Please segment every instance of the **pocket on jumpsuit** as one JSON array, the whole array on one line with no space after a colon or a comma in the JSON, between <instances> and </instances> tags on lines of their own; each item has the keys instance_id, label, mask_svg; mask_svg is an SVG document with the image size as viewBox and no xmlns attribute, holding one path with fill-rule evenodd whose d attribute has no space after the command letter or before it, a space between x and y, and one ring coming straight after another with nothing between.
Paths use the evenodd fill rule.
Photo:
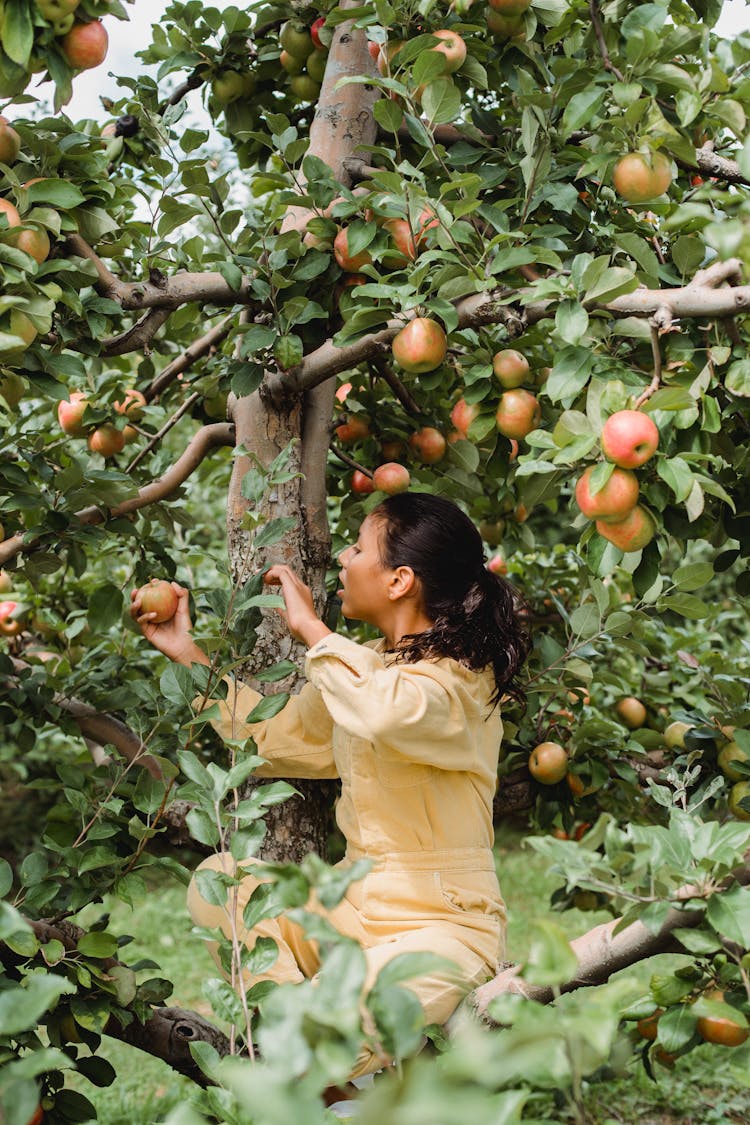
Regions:
<instances>
[{"instance_id":1,"label":"pocket on jumpsuit","mask_svg":"<svg viewBox=\"0 0 750 1125\"><path fill-rule=\"evenodd\" d=\"M370 921L391 923L394 935L398 934L400 925L417 922L423 925L444 915L445 911L438 871L386 869L367 874L363 882L362 914Z\"/></svg>"},{"instance_id":2,"label":"pocket on jumpsuit","mask_svg":"<svg viewBox=\"0 0 750 1125\"><path fill-rule=\"evenodd\" d=\"M482 871L460 870L439 872L439 881L444 908L455 914L464 914L483 915L489 918L495 918L500 922L504 920L504 913L499 902L500 895L498 882L494 872Z\"/></svg>"}]
</instances>

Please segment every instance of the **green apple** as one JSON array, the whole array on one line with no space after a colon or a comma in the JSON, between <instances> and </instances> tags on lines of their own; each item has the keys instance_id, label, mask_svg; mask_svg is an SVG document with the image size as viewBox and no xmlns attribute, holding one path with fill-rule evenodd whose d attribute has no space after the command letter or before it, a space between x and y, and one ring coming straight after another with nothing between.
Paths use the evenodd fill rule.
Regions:
<instances>
[{"instance_id":1,"label":"green apple","mask_svg":"<svg viewBox=\"0 0 750 1125\"><path fill-rule=\"evenodd\" d=\"M722 748L717 757L717 762L722 773L729 779L733 781L745 781L749 779L747 773L737 770L735 763L740 762L745 763L749 761L747 753L734 741L730 741Z\"/></svg>"},{"instance_id":2,"label":"green apple","mask_svg":"<svg viewBox=\"0 0 750 1125\"><path fill-rule=\"evenodd\" d=\"M290 86L295 96L301 100L308 101L315 101L320 93L321 85L308 75L302 74L293 76L290 80Z\"/></svg>"},{"instance_id":3,"label":"green apple","mask_svg":"<svg viewBox=\"0 0 750 1125\"><path fill-rule=\"evenodd\" d=\"M217 104L224 106L242 96L244 92L244 80L243 75L236 71L230 70L222 70L215 74L211 82L212 95Z\"/></svg>"},{"instance_id":4,"label":"green apple","mask_svg":"<svg viewBox=\"0 0 750 1125\"><path fill-rule=\"evenodd\" d=\"M307 58L314 46L309 30L300 22L291 20L284 24L280 31L279 40L282 48L292 55L303 60Z\"/></svg>"},{"instance_id":5,"label":"green apple","mask_svg":"<svg viewBox=\"0 0 750 1125\"><path fill-rule=\"evenodd\" d=\"M666 745L670 748L674 748L685 749L685 736L688 731L692 729L692 725L683 721L673 721L664 729L664 740Z\"/></svg>"},{"instance_id":6,"label":"green apple","mask_svg":"<svg viewBox=\"0 0 750 1125\"><path fill-rule=\"evenodd\" d=\"M35 6L44 19L48 20L53 25L76 10L79 6L80 0L35 0Z\"/></svg>"},{"instance_id":7,"label":"green apple","mask_svg":"<svg viewBox=\"0 0 750 1125\"><path fill-rule=\"evenodd\" d=\"M316 82L322 83L326 68L327 60L327 52L315 49L308 57L306 63L306 70L308 75Z\"/></svg>"},{"instance_id":8,"label":"green apple","mask_svg":"<svg viewBox=\"0 0 750 1125\"><path fill-rule=\"evenodd\" d=\"M305 64L304 60L293 55L286 50L282 50L279 60L281 67L289 74L293 76L301 74L304 68Z\"/></svg>"},{"instance_id":9,"label":"green apple","mask_svg":"<svg viewBox=\"0 0 750 1125\"><path fill-rule=\"evenodd\" d=\"M735 784L731 789L728 801L729 810L736 819L750 821L750 811L744 808L740 804L741 801L750 797L750 782L746 781L742 781Z\"/></svg>"}]
</instances>

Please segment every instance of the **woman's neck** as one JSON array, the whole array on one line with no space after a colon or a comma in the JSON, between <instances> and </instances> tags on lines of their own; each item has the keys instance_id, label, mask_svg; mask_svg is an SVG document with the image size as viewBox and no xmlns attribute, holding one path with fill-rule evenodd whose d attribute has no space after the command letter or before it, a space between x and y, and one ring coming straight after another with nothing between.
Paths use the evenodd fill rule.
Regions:
<instances>
[{"instance_id":1,"label":"woman's neck","mask_svg":"<svg viewBox=\"0 0 750 1125\"><path fill-rule=\"evenodd\" d=\"M395 606L391 620L387 623L383 622L378 626L384 634L386 646L389 650L396 648L404 637L423 632L431 628L434 623L424 612L420 607L399 604Z\"/></svg>"}]
</instances>

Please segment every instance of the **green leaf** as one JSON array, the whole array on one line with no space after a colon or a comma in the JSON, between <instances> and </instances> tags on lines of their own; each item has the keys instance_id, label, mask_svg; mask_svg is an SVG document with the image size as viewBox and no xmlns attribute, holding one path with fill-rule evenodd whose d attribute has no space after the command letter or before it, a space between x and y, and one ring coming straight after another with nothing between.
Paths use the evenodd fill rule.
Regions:
<instances>
[{"instance_id":1,"label":"green leaf","mask_svg":"<svg viewBox=\"0 0 750 1125\"><path fill-rule=\"evenodd\" d=\"M527 959L523 971L523 977L531 983L544 986L559 984L572 978L575 974L578 962L565 933L559 925L547 920L534 922L531 927L531 942Z\"/></svg>"},{"instance_id":2,"label":"green leaf","mask_svg":"<svg viewBox=\"0 0 750 1125\"><path fill-rule=\"evenodd\" d=\"M590 349L581 347L565 347L556 360L545 386L546 393L552 402L571 403L588 382L593 366L593 355Z\"/></svg>"},{"instance_id":3,"label":"green leaf","mask_svg":"<svg viewBox=\"0 0 750 1125\"><path fill-rule=\"evenodd\" d=\"M725 892L711 896L707 908L707 919L718 934L738 944L745 949L750 948L750 888L735 885Z\"/></svg>"},{"instance_id":4,"label":"green leaf","mask_svg":"<svg viewBox=\"0 0 750 1125\"><path fill-rule=\"evenodd\" d=\"M59 179L44 179L27 188L29 204L47 203L56 208L64 210L79 206L85 202L85 198L79 188L74 184L68 181Z\"/></svg>"},{"instance_id":5,"label":"green leaf","mask_svg":"<svg viewBox=\"0 0 750 1125\"><path fill-rule=\"evenodd\" d=\"M196 694L195 687L191 671L181 665L172 663L165 669L160 678L159 684L162 695L171 703L179 707L189 707Z\"/></svg>"},{"instance_id":6,"label":"green leaf","mask_svg":"<svg viewBox=\"0 0 750 1125\"><path fill-rule=\"evenodd\" d=\"M672 577L675 584L680 590L688 592L700 589L712 580L714 570L710 563L683 564L675 571Z\"/></svg>"},{"instance_id":7,"label":"green leaf","mask_svg":"<svg viewBox=\"0 0 750 1125\"><path fill-rule=\"evenodd\" d=\"M709 607L700 599L689 593L678 593L661 598L657 603L657 610L671 610L690 620L701 620L710 615Z\"/></svg>"},{"instance_id":8,"label":"green leaf","mask_svg":"<svg viewBox=\"0 0 750 1125\"><path fill-rule=\"evenodd\" d=\"M674 1052L682 1050L692 1038L695 1031L697 1017L691 1004L671 1006L659 1019L657 1025L657 1040L667 1051Z\"/></svg>"},{"instance_id":9,"label":"green leaf","mask_svg":"<svg viewBox=\"0 0 750 1125\"><path fill-rule=\"evenodd\" d=\"M29 977L25 987L12 987L0 992L0 1025L4 1036L14 1036L34 1028L44 1013L55 1005L60 996L75 993L75 986L63 977L45 973L36 973Z\"/></svg>"},{"instance_id":10,"label":"green leaf","mask_svg":"<svg viewBox=\"0 0 750 1125\"><path fill-rule=\"evenodd\" d=\"M279 693L263 697L247 717L247 723L254 723L261 722L273 717L281 711L286 704L289 698L289 693Z\"/></svg>"},{"instance_id":11,"label":"green leaf","mask_svg":"<svg viewBox=\"0 0 750 1125\"><path fill-rule=\"evenodd\" d=\"M117 940L115 936L106 932L96 931L82 935L75 946L82 955L97 958L108 958L114 956L117 951Z\"/></svg>"},{"instance_id":12,"label":"green leaf","mask_svg":"<svg viewBox=\"0 0 750 1125\"><path fill-rule=\"evenodd\" d=\"M384 98L380 98L375 104L373 108L373 114L377 122L382 128L393 132L397 132L403 122L404 116L403 110L398 103L390 99Z\"/></svg>"},{"instance_id":13,"label":"green leaf","mask_svg":"<svg viewBox=\"0 0 750 1125\"><path fill-rule=\"evenodd\" d=\"M425 87L421 100L422 108L428 121L432 124L450 123L458 117L461 110L461 97L460 92L450 78L441 78L431 82Z\"/></svg>"},{"instance_id":14,"label":"green leaf","mask_svg":"<svg viewBox=\"0 0 750 1125\"><path fill-rule=\"evenodd\" d=\"M695 406L695 399L686 387L666 387L658 389L647 401L644 406L644 412L650 412L658 410L667 411L677 411L690 408Z\"/></svg>"},{"instance_id":15,"label":"green leaf","mask_svg":"<svg viewBox=\"0 0 750 1125\"><path fill-rule=\"evenodd\" d=\"M616 297L634 291L638 285L638 279L631 270L620 267L611 267L604 270L594 284L586 292L583 299L586 303L605 303L612 300Z\"/></svg>"},{"instance_id":16,"label":"green leaf","mask_svg":"<svg viewBox=\"0 0 750 1125\"><path fill-rule=\"evenodd\" d=\"M694 480L691 469L688 463L678 456L671 458L662 458L657 463L657 473L668 485L672 490L678 503L685 501L693 488Z\"/></svg>"},{"instance_id":17,"label":"green leaf","mask_svg":"<svg viewBox=\"0 0 750 1125\"><path fill-rule=\"evenodd\" d=\"M10 59L21 67L26 67L29 61L33 44L33 27L31 15L31 6L28 0L5 0L4 15L1 38L3 48Z\"/></svg>"},{"instance_id":18,"label":"green leaf","mask_svg":"<svg viewBox=\"0 0 750 1125\"><path fill-rule=\"evenodd\" d=\"M13 872L11 867L6 859L0 857L0 898L4 898L10 890L13 884Z\"/></svg>"},{"instance_id":19,"label":"green leaf","mask_svg":"<svg viewBox=\"0 0 750 1125\"><path fill-rule=\"evenodd\" d=\"M606 95L606 91L595 87L588 87L572 97L564 110L561 127L562 140L566 139L574 132L578 130L584 125L591 129L593 120L603 105Z\"/></svg>"},{"instance_id":20,"label":"green leaf","mask_svg":"<svg viewBox=\"0 0 750 1125\"><path fill-rule=\"evenodd\" d=\"M120 588L111 583L107 583L94 589L89 598L88 619L90 627L97 632L105 630L121 620L123 609L123 594Z\"/></svg>"},{"instance_id":21,"label":"green leaf","mask_svg":"<svg viewBox=\"0 0 750 1125\"><path fill-rule=\"evenodd\" d=\"M696 236L688 235L683 235L676 240L672 246L672 258L683 276L692 275L700 266L705 256L705 246L702 240Z\"/></svg>"},{"instance_id":22,"label":"green leaf","mask_svg":"<svg viewBox=\"0 0 750 1125\"><path fill-rule=\"evenodd\" d=\"M744 359L732 363L727 372L725 382L725 386L727 390L736 395L742 397L750 397L750 359Z\"/></svg>"},{"instance_id":23,"label":"green leaf","mask_svg":"<svg viewBox=\"0 0 750 1125\"><path fill-rule=\"evenodd\" d=\"M295 334L290 334L277 337L273 346L274 357L282 370L287 371L301 363L303 356L303 343L300 337Z\"/></svg>"}]
</instances>

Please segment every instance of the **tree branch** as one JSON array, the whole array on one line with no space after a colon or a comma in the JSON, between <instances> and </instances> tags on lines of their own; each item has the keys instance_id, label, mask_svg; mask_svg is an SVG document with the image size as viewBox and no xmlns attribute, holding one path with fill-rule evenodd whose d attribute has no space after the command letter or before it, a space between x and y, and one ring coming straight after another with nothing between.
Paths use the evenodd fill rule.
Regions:
<instances>
[{"instance_id":1,"label":"tree branch","mask_svg":"<svg viewBox=\"0 0 750 1125\"><path fill-rule=\"evenodd\" d=\"M359 463L347 453L339 448L335 443L330 442L330 450L341 462L354 470L359 471L372 480L373 475L373 471L367 468Z\"/></svg>"},{"instance_id":2,"label":"tree branch","mask_svg":"<svg viewBox=\"0 0 750 1125\"><path fill-rule=\"evenodd\" d=\"M615 75L619 82L624 82L625 80L621 71L612 63L607 46L599 14L598 6L596 0L589 0L588 6L592 24L599 49L602 58L604 69Z\"/></svg>"},{"instance_id":3,"label":"tree branch","mask_svg":"<svg viewBox=\"0 0 750 1125\"><path fill-rule=\"evenodd\" d=\"M115 518L126 515L150 504L165 500L177 490L205 458L212 449L222 446L234 445L234 427L229 423L216 423L202 428L193 438L179 459L166 472L161 478L141 488L136 496L124 501L108 511L94 506L81 510L71 518L82 524L93 525L104 522L108 518ZM0 543L0 566L22 552L32 550L39 540L35 537L25 542L24 534L18 534Z\"/></svg>"},{"instance_id":4,"label":"tree branch","mask_svg":"<svg viewBox=\"0 0 750 1125\"><path fill-rule=\"evenodd\" d=\"M169 309L151 309L132 326L116 336L105 339L102 343L101 354L105 356L121 355L145 349L149 344L160 327L167 321L173 310Z\"/></svg>"},{"instance_id":5,"label":"tree branch","mask_svg":"<svg viewBox=\"0 0 750 1125\"><path fill-rule=\"evenodd\" d=\"M177 376L191 367L193 363L207 354L221 343L229 335L234 323L234 315L229 315L220 321L201 337L189 345L182 354L170 361L154 379L144 393L146 400L151 401L159 396L161 392L175 380Z\"/></svg>"},{"instance_id":6,"label":"tree branch","mask_svg":"<svg viewBox=\"0 0 750 1125\"><path fill-rule=\"evenodd\" d=\"M402 405L407 413L414 415L420 414L421 410L419 405L401 380L386 361L382 353L374 356L372 360L372 365L380 377L386 382Z\"/></svg>"}]
</instances>

